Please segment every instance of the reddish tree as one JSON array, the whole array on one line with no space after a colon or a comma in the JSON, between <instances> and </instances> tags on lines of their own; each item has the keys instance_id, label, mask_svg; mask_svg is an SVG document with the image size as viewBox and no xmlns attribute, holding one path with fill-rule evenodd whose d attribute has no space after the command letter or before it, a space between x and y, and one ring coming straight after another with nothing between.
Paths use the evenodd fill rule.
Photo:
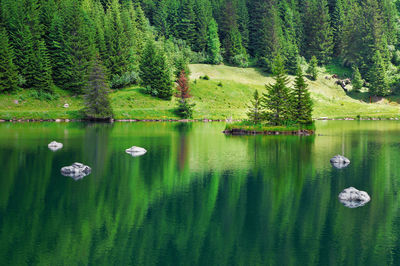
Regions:
<instances>
[{"instance_id":1,"label":"reddish tree","mask_svg":"<svg viewBox=\"0 0 400 266\"><path fill-rule=\"evenodd\" d=\"M184 101L188 98L190 98L193 96L190 94L190 90L187 78L184 71L182 70L179 76L179 78L177 82L177 91L174 96Z\"/></svg>"}]
</instances>

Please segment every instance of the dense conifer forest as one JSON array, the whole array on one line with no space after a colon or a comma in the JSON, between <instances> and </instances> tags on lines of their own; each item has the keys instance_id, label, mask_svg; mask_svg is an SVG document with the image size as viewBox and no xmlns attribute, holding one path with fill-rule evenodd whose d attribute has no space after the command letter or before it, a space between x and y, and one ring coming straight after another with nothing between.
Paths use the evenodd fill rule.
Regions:
<instances>
[{"instance_id":1,"label":"dense conifer forest","mask_svg":"<svg viewBox=\"0 0 400 266\"><path fill-rule=\"evenodd\" d=\"M84 93L93 64L103 69L111 88L115 89L139 83L145 87L148 93L161 98L169 99L173 94L173 85L182 71L189 75L188 63L229 64L242 67L256 66L272 73L272 63L277 55L281 56L288 74L296 74L298 65L309 61L314 57L320 66L333 61L353 69L359 86L367 86L372 94L382 96L395 92L400 85L400 40L399 17L400 1L385 0L182 0L9 0L0 0L0 91L11 92L23 87L51 94L58 88L76 94Z\"/></svg>"}]
</instances>

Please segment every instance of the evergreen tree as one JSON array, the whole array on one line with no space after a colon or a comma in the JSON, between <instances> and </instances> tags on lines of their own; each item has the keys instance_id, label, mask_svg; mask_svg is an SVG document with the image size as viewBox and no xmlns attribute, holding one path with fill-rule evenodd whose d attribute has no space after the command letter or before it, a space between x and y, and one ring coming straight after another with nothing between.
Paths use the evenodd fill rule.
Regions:
<instances>
[{"instance_id":1,"label":"evergreen tree","mask_svg":"<svg viewBox=\"0 0 400 266\"><path fill-rule=\"evenodd\" d=\"M0 26L0 92L5 92L3 91L9 92L14 91L18 89L18 78L17 69L14 63L14 55L13 50L9 43L8 35L5 29Z\"/></svg>"},{"instance_id":2,"label":"evergreen tree","mask_svg":"<svg viewBox=\"0 0 400 266\"><path fill-rule=\"evenodd\" d=\"M93 63L88 79L88 84L85 95L85 107L83 111L86 118L92 120L100 120L111 119L113 116L111 105L109 98L109 93L110 91L106 81L104 69L100 62L98 57Z\"/></svg>"},{"instance_id":3,"label":"evergreen tree","mask_svg":"<svg viewBox=\"0 0 400 266\"><path fill-rule=\"evenodd\" d=\"M312 122L312 102L311 98L310 93L307 88L308 86L305 81L301 67L299 66L297 70L294 86L294 90L292 92L292 105L291 107L293 120L299 123L304 124L308 124Z\"/></svg>"},{"instance_id":4,"label":"evergreen tree","mask_svg":"<svg viewBox=\"0 0 400 266\"><path fill-rule=\"evenodd\" d=\"M288 85L289 81L284 68L284 64L282 59L279 53L274 60L273 68L273 72L275 83L273 84L266 85L267 93L263 94L262 104L265 109L265 116L268 122L274 125L281 125L287 122L291 119L290 104L290 97Z\"/></svg>"},{"instance_id":5,"label":"evergreen tree","mask_svg":"<svg viewBox=\"0 0 400 266\"><path fill-rule=\"evenodd\" d=\"M214 19L211 19L211 20L208 27L208 32L207 53L211 64L217 64L221 63L222 59L220 52L220 42L218 34L218 26Z\"/></svg>"},{"instance_id":6,"label":"evergreen tree","mask_svg":"<svg viewBox=\"0 0 400 266\"><path fill-rule=\"evenodd\" d=\"M188 118L192 118L193 116L193 109L195 105L195 104L189 102L188 99L192 97L190 93L190 90L186 73L183 71L180 72L179 78L177 82L177 90L175 94L176 99L177 97L177 102L176 113L181 117L186 119Z\"/></svg>"},{"instance_id":7,"label":"evergreen tree","mask_svg":"<svg viewBox=\"0 0 400 266\"><path fill-rule=\"evenodd\" d=\"M148 40L145 48L143 54L140 64L140 72L141 84L147 88L152 95L167 100L171 99L172 93L172 85L171 76L167 62L166 56L162 50L156 47L154 41Z\"/></svg>"},{"instance_id":8,"label":"evergreen tree","mask_svg":"<svg viewBox=\"0 0 400 266\"><path fill-rule=\"evenodd\" d=\"M105 21L105 37L107 50L106 55L105 61L104 61L107 68L111 75L121 75L128 71L129 67L130 49L130 41L127 35L124 31L124 25L121 19L121 8L118 0L112 0L107 10Z\"/></svg>"},{"instance_id":9,"label":"evergreen tree","mask_svg":"<svg viewBox=\"0 0 400 266\"><path fill-rule=\"evenodd\" d=\"M180 18L177 25L176 26L176 32L178 33L178 37L181 39L186 41L189 45L193 45L195 43L196 35L196 27L195 20L196 22L195 14L193 10L193 5L191 1L192 0L187 0L182 3L180 13Z\"/></svg>"},{"instance_id":10,"label":"evergreen tree","mask_svg":"<svg viewBox=\"0 0 400 266\"><path fill-rule=\"evenodd\" d=\"M363 83L363 81L360 73L358 68L355 65L353 68L353 76L352 85L354 90L356 91L360 91L362 89L364 81Z\"/></svg>"},{"instance_id":11,"label":"evergreen tree","mask_svg":"<svg viewBox=\"0 0 400 266\"><path fill-rule=\"evenodd\" d=\"M316 57L314 56L313 55L310 61L309 66L306 73L310 75L312 80L317 80L318 76L318 61Z\"/></svg>"},{"instance_id":12,"label":"evergreen tree","mask_svg":"<svg viewBox=\"0 0 400 266\"><path fill-rule=\"evenodd\" d=\"M264 112L262 104L262 99L259 94L257 89L254 93L253 95L253 99L250 106L248 106L249 110L247 114L249 120L255 124L257 124L261 123L263 116L263 112Z\"/></svg>"},{"instance_id":13,"label":"evergreen tree","mask_svg":"<svg viewBox=\"0 0 400 266\"><path fill-rule=\"evenodd\" d=\"M328 6L326 0L307 0L307 4L306 11L304 16L305 20L304 29L305 39L304 52L309 59L314 54L320 62L324 64L330 60L332 53L333 43L333 39Z\"/></svg>"},{"instance_id":14,"label":"evergreen tree","mask_svg":"<svg viewBox=\"0 0 400 266\"><path fill-rule=\"evenodd\" d=\"M373 65L369 72L370 88L370 93L377 96L385 96L389 94L389 86L387 77L386 70L383 59L380 52L377 50L374 55L373 58Z\"/></svg>"}]
</instances>

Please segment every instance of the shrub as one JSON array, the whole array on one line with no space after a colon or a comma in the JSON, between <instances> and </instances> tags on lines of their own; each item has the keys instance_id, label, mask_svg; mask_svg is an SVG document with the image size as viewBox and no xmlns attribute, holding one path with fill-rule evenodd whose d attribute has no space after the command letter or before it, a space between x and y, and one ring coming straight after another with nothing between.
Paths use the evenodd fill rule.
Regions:
<instances>
[{"instance_id":1,"label":"shrub","mask_svg":"<svg viewBox=\"0 0 400 266\"><path fill-rule=\"evenodd\" d=\"M121 88L125 87L129 85L136 84L138 83L139 76L137 72L135 71L131 71L125 73L120 76L118 75L114 75L110 83L110 87L114 89Z\"/></svg>"},{"instance_id":2,"label":"shrub","mask_svg":"<svg viewBox=\"0 0 400 266\"><path fill-rule=\"evenodd\" d=\"M248 56L245 54L240 54L231 58L231 60L230 60L234 65L245 68L246 66L247 68L249 64L248 60Z\"/></svg>"},{"instance_id":3,"label":"shrub","mask_svg":"<svg viewBox=\"0 0 400 266\"><path fill-rule=\"evenodd\" d=\"M203 75L205 76L201 76L200 79L206 80L210 80L210 77L207 75Z\"/></svg>"}]
</instances>

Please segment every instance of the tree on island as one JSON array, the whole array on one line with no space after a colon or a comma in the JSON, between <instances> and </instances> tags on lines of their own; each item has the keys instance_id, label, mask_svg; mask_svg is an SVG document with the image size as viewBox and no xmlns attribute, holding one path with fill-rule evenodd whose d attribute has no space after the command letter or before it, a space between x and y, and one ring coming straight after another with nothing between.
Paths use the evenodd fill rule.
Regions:
<instances>
[{"instance_id":1,"label":"tree on island","mask_svg":"<svg viewBox=\"0 0 400 266\"><path fill-rule=\"evenodd\" d=\"M300 66L298 66L294 85L294 89L292 92L292 103L291 107L293 120L301 124L307 124L312 123L312 100L309 92L307 88L308 86L305 81L302 70Z\"/></svg>"},{"instance_id":2,"label":"tree on island","mask_svg":"<svg viewBox=\"0 0 400 266\"><path fill-rule=\"evenodd\" d=\"M89 74L88 80L88 84L84 98L85 100L85 107L83 111L86 118L90 120L102 120L111 119L113 116L111 105L109 98L109 94L110 90L106 81L104 69L101 63L99 58L94 60L93 65Z\"/></svg>"},{"instance_id":3,"label":"tree on island","mask_svg":"<svg viewBox=\"0 0 400 266\"><path fill-rule=\"evenodd\" d=\"M0 27L0 91L5 91L10 92L14 91L18 89L18 76L17 69L13 61L15 59L13 51L11 45L10 47L8 36L6 30L2 27Z\"/></svg>"},{"instance_id":4,"label":"tree on island","mask_svg":"<svg viewBox=\"0 0 400 266\"><path fill-rule=\"evenodd\" d=\"M253 99L250 106L248 106L249 110L247 114L248 117L251 122L255 124L259 124L262 121L263 117L263 112L262 99L259 94L258 90L255 90L253 95Z\"/></svg>"},{"instance_id":5,"label":"tree on island","mask_svg":"<svg viewBox=\"0 0 400 266\"><path fill-rule=\"evenodd\" d=\"M312 56L309 66L306 73L310 75L312 80L317 80L318 76L318 61L316 57L314 56Z\"/></svg>"},{"instance_id":6,"label":"tree on island","mask_svg":"<svg viewBox=\"0 0 400 266\"><path fill-rule=\"evenodd\" d=\"M290 97L288 85L289 81L288 77L285 70L283 60L279 54L274 58L273 68L273 72L275 80L275 83L273 84L266 85L267 93L263 93L262 103L265 110L265 116L268 122L274 125L281 125L286 122L290 120L291 113L290 110Z\"/></svg>"},{"instance_id":7,"label":"tree on island","mask_svg":"<svg viewBox=\"0 0 400 266\"><path fill-rule=\"evenodd\" d=\"M189 87L188 80L184 71L181 71L181 73L177 82L177 88L176 92L174 96L177 98L177 102L176 113L181 117L186 119L187 118L192 118L193 114L193 107L196 105L190 102L187 100L193 96L190 93L190 89Z\"/></svg>"},{"instance_id":8,"label":"tree on island","mask_svg":"<svg viewBox=\"0 0 400 266\"><path fill-rule=\"evenodd\" d=\"M363 86L363 81L360 73L358 68L355 65L353 68L353 78L352 83L351 81L354 90L358 92L360 91Z\"/></svg>"},{"instance_id":9,"label":"tree on island","mask_svg":"<svg viewBox=\"0 0 400 266\"><path fill-rule=\"evenodd\" d=\"M149 39L146 44L142 57L140 64L140 74L141 84L146 87L148 93L159 98L163 99L170 100L173 93L172 89L173 83L171 79L171 75L170 71L165 54L163 50L157 47L153 40Z\"/></svg>"}]
</instances>

